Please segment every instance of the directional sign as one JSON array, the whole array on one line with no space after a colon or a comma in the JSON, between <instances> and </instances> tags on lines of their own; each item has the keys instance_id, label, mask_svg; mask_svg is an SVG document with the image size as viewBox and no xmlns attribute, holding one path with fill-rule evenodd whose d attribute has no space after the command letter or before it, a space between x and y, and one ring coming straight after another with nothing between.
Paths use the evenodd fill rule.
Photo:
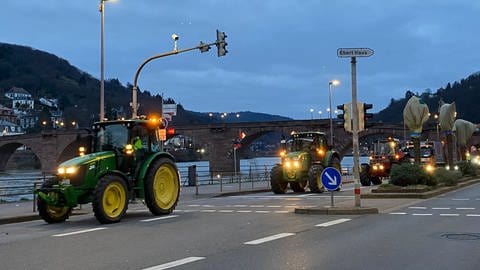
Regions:
<instances>
[{"instance_id":1,"label":"directional sign","mask_svg":"<svg viewBox=\"0 0 480 270\"><path fill-rule=\"evenodd\" d=\"M368 48L340 48L338 49L337 50L337 56L340 57L368 57L374 54L374 52L372 49Z\"/></svg>"},{"instance_id":2,"label":"directional sign","mask_svg":"<svg viewBox=\"0 0 480 270\"><path fill-rule=\"evenodd\" d=\"M321 180L323 185L327 190L332 191L336 190L340 185L341 183L341 175L339 171L336 168L332 167L328 167L323 170L323 171L321 175Z\"/></svg>"}]
</instances>

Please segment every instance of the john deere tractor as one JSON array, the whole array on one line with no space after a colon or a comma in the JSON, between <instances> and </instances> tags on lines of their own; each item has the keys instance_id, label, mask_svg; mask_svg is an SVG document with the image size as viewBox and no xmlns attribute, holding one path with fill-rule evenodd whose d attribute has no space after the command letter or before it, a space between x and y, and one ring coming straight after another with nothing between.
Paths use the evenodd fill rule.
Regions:
<instances>
[{"instance_id":1,"label":"john deere tractor","mask_svg":"<svg viewBox=\"0 0 480 270\"><path fill-rule=\"evenodd\" d=\"M284 194L287 190L288 184L294 192L305 192L305 188L308 186L311 192L320 193L325 191L321 181L321 174L325 167L334 167L341 172L340 155L327 144L327 139L324 133L320 132L302 132L292 134L291 138L287 141L282 142L284 148L281 154L281 163L274 166L271 171L271 185L272 191L276 194Z\"/></svg>"},{"instance_id":2,"label":"john deere tractor","mask_svg":"<svg viewBox=\"0 0 480 270\"><path fill-rule=\"evenodd\" d=\"M389 177L391 169L394 164L398 164L404 161L404 154L401 150L401 148L399 139L389 137L385 138L379 139L374 142L370 151L369 162L368 164L366 163L361 164L360 181L363 186L369 186L372 182L375 186L381 184L383 178Z\"/></svg>"},{"instance_id":3,"label":"john deere tractor","mask_svg":"<svg viewBox=\"0 0 480 270\"><path fill-rule=\"evenodd\" d=\"M90 147L81 147L79 156L61 163L58 167L55 177L47 181L35 192L39 195L37 203L40 216L48 223L57 223L65 221L69 216L73 208L80 204L92 203L93 212L100 223L114 223L120 221L126 212L130 200L137 198L144 200L148 208L153 215L169 214L173 211L178 201L180 188L179 174L173 158L170 154L162 151L160 136L161 121L142 119L107 121L94 123L92 141Z\"/></svg>"}]
</instances>

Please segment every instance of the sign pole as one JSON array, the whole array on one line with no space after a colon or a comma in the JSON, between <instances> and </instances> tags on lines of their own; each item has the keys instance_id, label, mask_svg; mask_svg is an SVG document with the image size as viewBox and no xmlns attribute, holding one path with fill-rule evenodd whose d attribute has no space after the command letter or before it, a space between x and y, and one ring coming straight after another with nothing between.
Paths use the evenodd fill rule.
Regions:
<instances>
[{"instance_id":1,"label":"sign pole","mask_svg":"<svg viewBox=\"0 0 480 270\"><path fill-rule=\"evenodd\" d=\"M352 94L352 132L353 134L352 139L353 157L354 155L353 173L355 181L354 187L355 201L355 207L361 207L360 185L359 168L359 141L358 137L359 127L359 110L357 104L357 93L356 70L356 57L369 57L374 54L373 50L369 48L338 48L337 51L337 56L342 58L350 57L351 59Z\"/></svg>"},{"instance_id":2,"label":"sign pole","mask_svg":"<svg viewBox=\"0 0 480 270\"><path fill-rule=\"evenodd\" d=\"M334 191L332 190L330 191L331 195L331 206L333 209L334 205L334 193L333 195Z\"/></svg>"},{"instance_id":3,"label":"sign pole","mask_svg":"<svg viewBox=\"0 0 480 270\"><path fill-rule=\"evenodd\" d=\"M351 66L352 88L352 101L353 123L353 142L352 140L354 160L353 165L353 171L355 182L354 186L355 202L355 207L361 207L360 193L359 170L359 150L358 133L359 127L358 125L359 121L358 116L357 97L357 93L356 70L356 57L351 57Z\"/></svg>"}]
</instances>

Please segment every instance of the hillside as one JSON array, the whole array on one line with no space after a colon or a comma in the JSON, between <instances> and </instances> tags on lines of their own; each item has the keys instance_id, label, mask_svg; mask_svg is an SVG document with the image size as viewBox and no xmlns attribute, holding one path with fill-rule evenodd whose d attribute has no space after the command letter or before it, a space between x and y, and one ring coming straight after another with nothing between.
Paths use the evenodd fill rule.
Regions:
<instances>
[{"instance_id":1,"label":"hillside","mask_svg":"<svg viewBox=\"0 0 480 270\"><path fill-rule=\"evenodd\" d=\"M49 53L23 46L0 43L0 104L11 108L10 101L5 98L4 93L13 87L19 87L28 91L36 101L40 98L57 98L59 102L59 107L64 113L65 122L77 121L81 127L89 127L94 120L98 120L99 110L99 95L100 81L89 74L73 66L67 61ZM105 81L105 113L107 118L112 119L123 116L129 116L132 84L122 85L119 80L114 78ZM230 114L225 118L210 117L208 114L189 111L179 106L177 115L174 119L174 123L184 124L207 123L221 121L265 121L284 120L289 118L242 111L240 118L234 117ZM139 89L138 100L141 105L139 114L154 113L160 113L161 97ZM39 106L35 107L39 111L43 108ZM176 102L170 99L169 102Z\"/></svg>"},{"instance_id":2,"label":"hillside","mask_svg":"<svg viewBox=\"0 0 480 270\"><path fill-rule=\"evenodd\" d=\"M403 110L409 98L414 94L420 97L428 106L431 114L438 112L438 106L440 99L447 103L455 101L457 112L457 119L463 119L475 123L480 123L480 116L478 106L478 101L480 101L480 73L475 73L464 79L447 84L446 86L439 89L434 93L428 89L421 93L414 93L410 91L406 92L405 97L397 100L392 98L388 107L380 111L374 116L373 121L381 121L387 123L401 123L403 120Z\"/></svg>"}]
</instances>

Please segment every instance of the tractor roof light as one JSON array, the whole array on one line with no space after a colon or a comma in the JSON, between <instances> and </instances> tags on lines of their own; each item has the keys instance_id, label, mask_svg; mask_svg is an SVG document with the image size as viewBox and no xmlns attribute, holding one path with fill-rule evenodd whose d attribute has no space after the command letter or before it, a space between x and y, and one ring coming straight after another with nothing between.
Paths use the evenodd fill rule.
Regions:
<instances>
[{"instance_id":1,"label":"tractor roof light","mask_svg":"<svg viewBox=\"0 0 480 270\"><path fill-rule=\"evenodd\" d=\"M134 151L133 146L132 144L127 144L125 147L125 154L130 155L132 155Z\"/></svg>"}]
</instances>

